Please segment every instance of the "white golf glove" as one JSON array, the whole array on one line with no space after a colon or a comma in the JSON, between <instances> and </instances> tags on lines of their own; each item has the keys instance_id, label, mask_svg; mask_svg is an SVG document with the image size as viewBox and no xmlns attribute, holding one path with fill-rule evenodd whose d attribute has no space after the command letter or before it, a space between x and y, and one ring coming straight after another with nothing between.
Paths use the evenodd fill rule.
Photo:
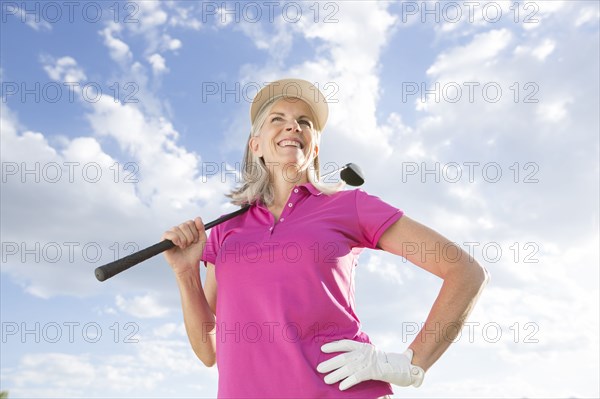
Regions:
<instances>
[{"instance_id":1,"label":"white golf glove","mask_svg":"<svg viewBox=\"0 0 600 399\"><path fill-rule=\"evenodd\" d=\"M317 366L317 371L325 373L335 370L325 376L324 381L328 384L333 384L340 381L339 390L345 390L361 382L368 380L378 380L401 386L410 386L419 387L422 383L424 376L424 370L420 367L411 364L414 351L407 349L403 354L393 353L387 353L378 349L371 344L348 340L341 340L328 343L322 346L321 350L326 353L346 352L321 363Z\"/></svg>"}]
</instances>

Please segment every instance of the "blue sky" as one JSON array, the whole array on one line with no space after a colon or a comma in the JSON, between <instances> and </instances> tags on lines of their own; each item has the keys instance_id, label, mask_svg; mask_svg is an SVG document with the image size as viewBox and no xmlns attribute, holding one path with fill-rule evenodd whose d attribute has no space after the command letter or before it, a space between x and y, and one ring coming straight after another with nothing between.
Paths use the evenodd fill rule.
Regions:
<instances>
[{"instance_id":1,"label":"blue sky","mask_svg":"<svg viewBox=\"0 0 600 399\"><path fill-rule=\"evenodd\" d=\"M592 1L481 2L473 8L465 2L273 2L273 20L269 19L267 4L259 1L260 17L245 3L228 2L222 16L222 2L177 1L105 2L77 3L71 18L66 2L2 2L1 41L1 145L2 167L1 216L1 387L15 397L215 397L217 370L204 368L191 352L183 327L177 288L168 266L159 256L102 284L94 280L93 268L157 241L166 228L199 214L206 221L234 209L224 197L235 181L205 171L233 169L240 162L249 128L247 97L268 81L296 75L319 85L330 99L330 119L321 144L321 164L357 162L368 178L363 190L378 196L461 245L491 272L492 278L461 337L433 367L419 390L395 388L395 397L599 397L598 234L599 128L599 5ZM357 305L364 329L379 347L403 352L426 315L442 282L400 258L377 251L365 251L357 270ZM431 94L422 102L423 89Z\"/></svg>"}]
</instances>

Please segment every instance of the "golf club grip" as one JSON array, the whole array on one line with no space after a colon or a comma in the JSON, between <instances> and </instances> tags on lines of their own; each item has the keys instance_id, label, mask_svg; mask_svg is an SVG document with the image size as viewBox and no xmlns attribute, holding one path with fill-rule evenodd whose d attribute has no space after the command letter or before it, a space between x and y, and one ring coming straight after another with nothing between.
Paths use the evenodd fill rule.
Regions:
<instances>
[{"instance_id":1,"label":"golf club grip","mask_svg":"<svg viewBox=\"0 0 600 399\"><path fill-rule=\"evenodd\" d=\"M95 275L98 280L102 282L130 268L175 246L171 240L164 240L151 246L122 258L99 267L95 269ZM250 206L246 205L240 209L208 223L204 225L205 231L248 210Z\"/></svg>"},{"instance_id":2,"label":"golf club grip","mask_svg":"<svg viewBox=\"0 0 600 399\"><path fill-rule=\"evenodd\" d=\"M160 242L139 251L95 269L95 276L99 281L103 281L132 267L158 254L175 246L171 240L164 240Z\"/></svg>"}]
</instances>

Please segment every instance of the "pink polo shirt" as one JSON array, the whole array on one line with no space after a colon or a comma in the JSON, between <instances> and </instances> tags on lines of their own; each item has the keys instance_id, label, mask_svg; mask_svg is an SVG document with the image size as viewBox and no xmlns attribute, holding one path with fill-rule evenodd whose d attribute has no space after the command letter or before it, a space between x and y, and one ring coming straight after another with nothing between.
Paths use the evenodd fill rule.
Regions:
<instances>
[{"instance_id":1,"label":"pink polo shirt","mask_svg":"<svg viewBox=\"0 0 600 399\"><path fill-rule=\"evenodd\" d=\"M402 211L359 189L342 191L330 196L320 193L310 182L294 187L278 222L260 200L245 213L211 229L202 259L215 265L217 285L216 330L216 352L219 375L218 398L374 398L393 393L390 385L380 381L365 381L345 391L339 391L339 383L329 385L324 382L324 375L315 370L318 364L340 353L326 354L319 349L325 343L342 339L370 342L355 311L354 269L364 248L375 249L380 237L386 229L403 215Z\"/></svg>"}]
</instances>

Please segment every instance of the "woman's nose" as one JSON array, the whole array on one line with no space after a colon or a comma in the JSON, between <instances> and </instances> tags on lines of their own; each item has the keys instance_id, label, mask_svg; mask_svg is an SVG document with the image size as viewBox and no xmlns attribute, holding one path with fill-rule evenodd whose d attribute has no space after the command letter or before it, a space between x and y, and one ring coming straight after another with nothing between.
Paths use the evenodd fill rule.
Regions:
<instances>
[{"instance_id":1,"label":"woman's nose","mask_svg":"<svg viewBox=\"0 0 600 399\"><path fill-rule=\"evenodd\" d=\"M286 130L289 131L293 131L300 132L302 131L302 127L300 125L297 120L293 119L286 123Z\"/></svg>"}]
</instances>

